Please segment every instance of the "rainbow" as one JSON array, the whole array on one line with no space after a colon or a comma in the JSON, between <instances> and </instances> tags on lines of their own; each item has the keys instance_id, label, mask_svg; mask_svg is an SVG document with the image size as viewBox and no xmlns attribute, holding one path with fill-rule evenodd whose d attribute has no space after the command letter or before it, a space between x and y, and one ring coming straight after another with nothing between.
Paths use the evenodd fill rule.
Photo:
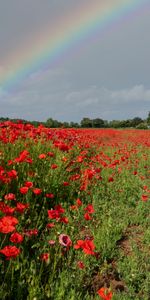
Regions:
<instances>
[{"instance_id":1,"label":"rainbow","mask_svg":"<svg viewBox=\"0 0 150 300\"><path fill-rule=\"evenodd\" d=\"M124 19L141 13L145 8L149 7L149 0L86 0L81 6L81 3L76 6L76 9L55 22L50 28L43 28L40 33L20 49L19 52L11 53L9 57L7 57L3 64L9 66L11 71L8 70L1 72L0 83L0 88L8 92L9 92L15 89L33 74L37 72L42 72L58 64L63 60L66 59L70 52L75 52L94 36L100 37L106 30Z\"/></svg>"}]
</instances>

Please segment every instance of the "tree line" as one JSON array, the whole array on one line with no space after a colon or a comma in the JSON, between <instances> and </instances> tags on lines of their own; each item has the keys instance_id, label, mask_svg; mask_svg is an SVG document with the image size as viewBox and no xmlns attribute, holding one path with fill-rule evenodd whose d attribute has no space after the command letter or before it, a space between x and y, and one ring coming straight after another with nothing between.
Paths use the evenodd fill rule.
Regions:
<instances>
[{"instance_id":1,"label":"tree line","mask_svg":"<svg viewBox=\"0 0 150 300\"><path fill-rule=\"evenodd\" d=\"M0 123L2 123L6 121L10 121L16 123L20 122L25 124L28 123L32 124L36 127L40 125L41 124L49 128L99 128L133 128L146 129L150 128L150 113L149 111L147 118L143 119L139 117L134 117L133 119L119 120L114 120L110 121L104 120L101 118L97 118L93 119L86 117L83 118L80 123L76 122L60 122L60 121L49 118L44 122L34 121L29 121L22 119L14 119L1 117L0 119Z\"/></svg>"}]
</instances>

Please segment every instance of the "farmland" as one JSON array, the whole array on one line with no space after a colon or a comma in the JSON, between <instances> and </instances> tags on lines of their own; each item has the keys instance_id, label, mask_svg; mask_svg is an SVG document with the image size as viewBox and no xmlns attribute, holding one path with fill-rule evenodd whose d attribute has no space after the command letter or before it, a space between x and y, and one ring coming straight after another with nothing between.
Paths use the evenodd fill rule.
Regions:
<instances>
[{"instance_id":1,"label":"farmland","mask_svg":"<svg viewBox=\"0 0 150 300\"><path fill-rule=\"evenodd\" d=\"M30 124L15 124L9 121L0 124L0 266L1 270L0 279L0 299L57 300L96 300L101 299L112 300L149 300L150 290L150 233L149 229L150 221L150 131L138 130L92 129L50 129L41 125L36 128Z\"/></svg>"}]
</instances>

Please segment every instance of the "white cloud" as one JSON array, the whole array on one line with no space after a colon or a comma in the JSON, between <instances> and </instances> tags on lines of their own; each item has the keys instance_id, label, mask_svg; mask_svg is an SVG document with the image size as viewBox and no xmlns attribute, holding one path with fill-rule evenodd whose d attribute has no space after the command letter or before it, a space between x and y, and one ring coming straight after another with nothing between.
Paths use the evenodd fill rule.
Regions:
<instances>
[{"instance_id":1,"label":"white cloud","mask_svg":"<svg viewBox=\"0 0 150 300\"><path fill-rule=\"evenodd\" d=\"M48 70L44 72L39 72L35 73L23 84L22 89L15 94L4 95L4 91L0 88L0 113L2 116L17 117L32 120L45 120L50 117L64 121L80 121L83 117L87 116L91 118L101 117L101 118L110 120L113 119L124 119L137 116L144 118L149 110L150 98L150 90L143 85L136 85L129 88L119 89L110 89L105 87L91 86L87 88L78 88L74 89L69 76L71 74L62 68L57 68L52 70Z\"/></svg>"},{"instance_id":2,"label":"white cloud","mask_svg":"<svg viewBox=\"0 0 150 300\"><path fill-rule=\"evenodd\" d=\"M114 105L121 103L128 103L139 101L149 101L150 103L150 89L146 89L143 85L137 85L130 88L115 90L108 89L103 87L93 87L83 90L78 91L74 91L68 94L66 97L67 102L76 101L76 103L82 101L80 100L87 102L87 99L92 99L91 104L93 104L92 100L95 103L105 103L116 104Z\"/></svg>"},{"instance_id":3,"label":"white cloud","mask_svg":"<svg viewBox=\"0 0 150 300\"><path fill-rule=\"evenodd\" d=\"M111 97L112 99L116 99L116 101L120 99L125 102L136 101L142 101L142 100L146 101L150 101L150 89L144 89L146 88L142 85L137 85L131 88L116 91L112 91L111 93Z\"/></svg>"}]
</instances>

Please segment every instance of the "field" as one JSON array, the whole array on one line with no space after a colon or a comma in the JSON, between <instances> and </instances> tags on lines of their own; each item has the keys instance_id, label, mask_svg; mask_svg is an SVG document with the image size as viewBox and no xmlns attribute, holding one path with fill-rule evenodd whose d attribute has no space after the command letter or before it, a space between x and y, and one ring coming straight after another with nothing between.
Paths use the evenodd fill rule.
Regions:
<instances>
[{"instance_id":1,"label":"field","mask_svg":"<svg viewBox=\"0 0 150 300\"><path fill-rule=\"evenodd\" d=\"M7 300L20 300L24 299L33 300L94 300L99 299L112 300L150 300L150 233L149 229L150 221L150 131L138 130L122 130L102 129L98 130L76 129L52 129L41 126L35 128L29 124L0 123L0 270L0 299Z\"/></svg>"}]
</instances>

